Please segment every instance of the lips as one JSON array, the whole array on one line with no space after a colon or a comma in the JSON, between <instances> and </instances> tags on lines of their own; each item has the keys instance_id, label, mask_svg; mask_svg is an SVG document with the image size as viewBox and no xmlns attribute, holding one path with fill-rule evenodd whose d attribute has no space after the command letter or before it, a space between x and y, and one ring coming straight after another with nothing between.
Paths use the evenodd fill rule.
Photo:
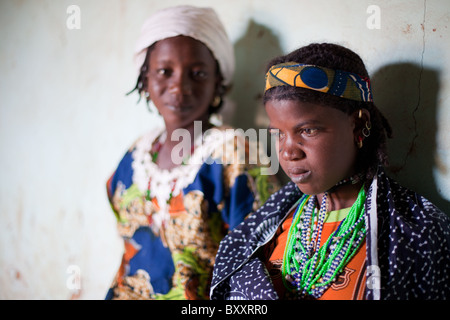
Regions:
<instances>
[{"instance_id":1,"label":"lips","mask_svg":"<svg viewBox=\"0 0 450 320\"><path fill-rule=\"evenodd\" d=\"M289 168L287 171L288 176L289 176L294 183L302 183L307 181L311 174L311 171L307 170L303 168L299 168L295 167L296 168Z\"/></svg>"},{"instance_id":2,"label":"lips","mask_svg":"<svg viewBox=\"0 0 450 320\"><path fill-rule=\"evenodd\" d=\"M168 109L174 112L185 112L190 110L191 108L190 106L186 105L179 105L175 104L171 105L172 104L168 104L166 105L167 109Z\"/></svg>"}]
</instances>

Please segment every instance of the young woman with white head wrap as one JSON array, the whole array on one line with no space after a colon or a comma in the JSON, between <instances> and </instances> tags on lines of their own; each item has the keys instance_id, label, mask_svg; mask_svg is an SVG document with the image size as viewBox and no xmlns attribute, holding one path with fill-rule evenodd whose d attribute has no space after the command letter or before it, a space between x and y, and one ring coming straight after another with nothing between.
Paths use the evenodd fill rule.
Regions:
<instances>
[{"instance_id":1,"label":"young woman with white head wrap","mask_svg":"<svg viewBox=\"0 0 450 320\"><path fill-rule=\"evenodd\" d=\"M236 160L247 159L252 150L237 130L231 136L225 126L216 127L210 121L210 117L221 105L223 96L231 83L234 70L234 57L233 48L221 23L213 9L181 6L160 10L145 22L137 42L135 60L139 75L135 89L153 103L164 121L165 127L154 128L147 134L141 137L127 152L107 184L108 197L118 220L119 232L124 239L125 251L120 268L107 295L107 299L207 299L209 295L209 282L219 242L226 232L240 223L248 213L265 201L274 187L260 171L258 164L250 164ZM180 139L187 140L188 148L178 148ZM172 135L181 131L187 134L173 141ZM174 152L183 159L181 164L174 161Z\"/></svg>"},{"instance_id":2,"label":"young woman with white head wrap","mask_svg":"<svg viewBox=\"0 0 450 320\"><path fill-rule=\"evenodd\" d=\"M136 42L134 61L139 74L138 80L136 86L133 91L138 90L140 94L144 94L149 101L149 96L146 90L146 78L149 56L154 44L161 40L178 36L187 36L197 40L204 44L210 51L217 62L219 75L222 80L217 89L216 101L214 107L210 109L210 113L214 113L218 112L222 104L224 94L229 90L235 70L235 63L234 50L223 25L219 19L215 11L211 8L200 8L186 5L162 9L147 19L143 25L140 36Z\"/></svg>"},{"instance_id":3,"label":"young woman with white head wrap","mask_svg":"<svg viewBox=\"0 0 450 320\"><path fill-rule=\"evenodd\" d=\"M161 10L150 17L143 25L140 36L137 42L135 50L135 61L137 67L140 71L145 59L147 49L156 42L164 39L181 35L188 36L197 40L205 44L210 50L219 63L220 70L224 80L224 85L229 85L232 80L235 64L233 47L228 37L224 27L214 10L210 8L198 8L190 6L179 6Z\"/></svg>"}]
</instances>

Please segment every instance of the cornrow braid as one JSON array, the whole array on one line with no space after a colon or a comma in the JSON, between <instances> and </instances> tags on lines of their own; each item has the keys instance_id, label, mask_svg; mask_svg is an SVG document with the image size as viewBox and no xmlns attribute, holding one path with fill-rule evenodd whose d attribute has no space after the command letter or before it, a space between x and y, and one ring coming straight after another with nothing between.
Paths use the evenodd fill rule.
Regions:
<instances>
[{"instance_id":1,"label":"cornrow braid","mask_svg":"<svg viewBox=\"0 0 450 320\"><path fill-rule=\"evenodd\" d=\"M263 99L264 105L267 101L274 100L296 100L301 102L318 104L335 108L344 112L349 115L361 109L366 109L370 112L371 125L370 136L365 139L363 147L359 151L357 157L357 172L365 173L367 181L371 180L375 174L379 165L388 166L388 159L386 146L387 138L392 138L392 130L390 124L373 102L362 102L345 99L332 95L303 88L287 86L280 86L271 88L265 92ZM364 77L369 77L365 66L361 58L354 52L342 46L328 43L314 43L296 50L286 55L275 58L269 62L266 72L274 65L287 62L295 62L315 65L327 68L355 73Z\"/></svg>"}]
</instances>

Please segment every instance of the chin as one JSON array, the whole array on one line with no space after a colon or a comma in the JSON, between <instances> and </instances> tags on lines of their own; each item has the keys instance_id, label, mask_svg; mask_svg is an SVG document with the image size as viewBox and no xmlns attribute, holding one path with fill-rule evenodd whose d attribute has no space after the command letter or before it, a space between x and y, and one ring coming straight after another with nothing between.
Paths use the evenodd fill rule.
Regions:
<instances>
[{"instance_id":1,"label":"chin","mask_svg":"<svg viewBox=\"0 0 450 320\"><path fill-rule=\"evenodd\" d=\"M315 195L319 193L321 192L315 192L315 190L310 187L306 186L304 185L306 184L296 183L297 186L302 193L309 195Z\"/></svg>"},{"instance_id":2,"label":"chin","mask_svg":"<svg viewBox=\"0 0 450 320\"><path fill-rule=\"evenodd\" d=\"M325 192L331 188L327 188L323 186L315 186L303 183L296 183L297 186L302 193L309 195L317 195Z\"/></svg>"}]
</instances>

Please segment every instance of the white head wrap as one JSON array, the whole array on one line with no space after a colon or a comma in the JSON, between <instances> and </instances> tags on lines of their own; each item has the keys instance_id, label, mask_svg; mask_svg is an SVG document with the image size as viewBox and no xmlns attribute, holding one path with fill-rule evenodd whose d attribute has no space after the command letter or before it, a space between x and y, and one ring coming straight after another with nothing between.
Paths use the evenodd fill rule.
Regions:
<instances>
[{"instance_id":1,"label":"white head wrap","mask_svg":"<svg viewBox=\"0 0 450 320\"><path fill-rule=\"evenodd\" d=\"M182 35L191 37L205 44L211 51L218 62L221 73L224 79L223 84L230 85L234 72L235 64L235 60L233 47L227 35L224 27L214 10L210 8L200 8L192 6L175 6L158 11L145 21L135 49L135 62L139 71L145 60L147 48L159 40Z\"/></svg>"}]
</instances>

